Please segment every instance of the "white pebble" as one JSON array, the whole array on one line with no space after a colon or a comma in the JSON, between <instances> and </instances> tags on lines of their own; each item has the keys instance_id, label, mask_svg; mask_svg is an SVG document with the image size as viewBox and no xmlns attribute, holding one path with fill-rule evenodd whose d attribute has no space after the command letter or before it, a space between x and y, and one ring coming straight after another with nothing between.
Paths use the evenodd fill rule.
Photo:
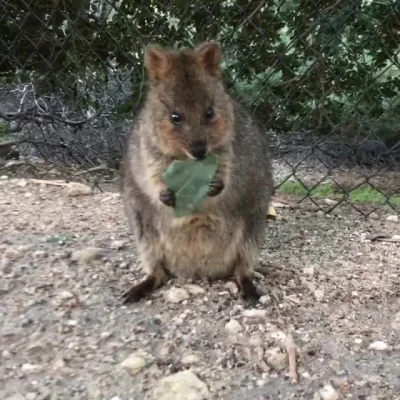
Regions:
<instances>
[{"instance_id":1,"label":"white pebble","mask_svg":"<svg viewBox=\"0 0 400 400\"><path fill-rule=\"evenodd\" d=\"M197 355L192 354L188 354L184 356L183 357L181 360L182 364L187 365L192 365L198 363L200 359L199 358Z\"/></svg>"},{"instance_id":2,"label":"white pebble","mask_svg":"<svg viewBox=\"0 0 400 400\"><path fill-rule=\"evenodd\" d=\"M270 304L271 302L271 297L268 295L264 295L260 297L259 302L264 305Z\"/></svg>"},{"instance_id":3,"label":"white pebble","mask_svg":"<svg viewBox=\"0 0 400 400\"><path fill-rule=\"evenodd\" d=\"M206 384L202 381L190 370L186 370L172 375L167 376L159 380L152 391L151 400L207 400L211 399L211 395Z\"/></svg>"},{"instance_id":4,"label":"white pebble","mask_svg":"<svg viewBox=\"0 0 400 400\"><path fill-rule=\"evenodd\" d=\"M314 267L307 267L309 268L304 268L303 271L304 274L309 276L313 276L315 272L315 271Z\"/></svg>"},{"instance_id":5,"label":"white pebble","mask_svg":"<svg viewBox=\"0 0 400 400\"><path fill-rule=\"evenodd\" d=\"M187 284L185 287L188 292L193 295L205 294L205 289L200 286L192 284Z\"/></svg>"},{"instance_id":6,"label":"white pebble","mask_svg":"<svg viewBox=\"0 0 400 400\"><path fill-rule=\"evenodd\" d=\"M26 373L37 372L40 368L40 366L39 365L35 365L27 363L25 364L23 364L21 368L22 372L28 372Z\"/></svg>"},{"instance_id":7,"label":"white pebble","mask_svg":"<svg viewBox=\"0 0 400 400\"><path fill-rule=\"evenodd\" d=\"M238 289L237 285L233 282L231 281L229 281L225 283L224 288L229 291L232 295L236 295L238 293Z\"/></svg>"},{"instance_id":8,"label":"white pebble","mask_svg":"<svg viewBox=\"0 0 400 400\"><path fill-rule=\"evenodd\" d=\"M321 389L320 389L319 393L322 399L323 400L339 400L340 398L339 394L334 387L330 384L327 385L326 385Z\"/></svg>"},{"instance_id":9,"label":"white pebble","mask_svg":"<svg viewBox=\"0 0 400 400\"><path fill-rule=\"evenodd\" d=\"M336 205L337 203L337 201L327 198L325 198L324 201L326 204L331 205Z\"/></svg>"},{"instance_id":10,"label":"white pebble","mask_svg":"<svg viewBox=\"0 0 400 400\"><path fill-rule=\"evenodd\" d=\"M2 353L2 358L5 359L9 359L11 358L11 354L8 350L4 350Z\"/></svg>"},{"instance_id":11,"label":"white pebble","mask_svg":"<svg viewBox=\"0 0 400 400\"><path fill-rule=\"evenodd\" d=\"M315 289L314 295L317 301L321 302L324 296L324 292L323 290L317 289L316 291Z\"/></svg>"},{"instance_id":12,"label":"white pebble","mask_svg":"<svg viewBox=\"0 0 400 400\"><path fill-rule=\"evenodd\" d=\"M395 315L395 316L391 325L394 330L400 330L400 312L397 312Z\"/></svg>"},{"instance_id":13,"label":"white pebble","mask_svg":"<svg viewBox=\"0 0 400 400\"><path fill-rule=\"evenodd\" d=\"M164 291L164 296L165 300L171 303L180 303L184 301L185 300L189 299L189 295L187 291L185 289L181 288L171 288L171 289L165 292Z\"/></svg>"},{"instance_id":14,"label":"white pebble","mask_svg":"<svg viewBox=\"0 0 400 400\"><path fill-rule=\"evenodd\" d=\"M121 365L129 374L133 376L137 374L146 367L146 361L142 356L142 354L139 355L138 353L133 353L126 359L121 363Z\"/></svg>"},{"instance_id":15,"label":"white pebble","mask_svg":"<svg viewBox=\"0 0 400 400\"><path fill-rule=\"evenodd\" d=\"M225 330L229 333L234 334L239 333L241 330L242 332L242 327L238 321L234 319L231 319L225 326Z\"/></svg>"},{"instance_id":16,"label":"white pebble","mask_svg":"<svg viewBox=\"0 0 400 400\"><path fill-rule=\"evenodd\" d=\"M116 250L120 250L124 248L126 244L126 242L122 240L116 240L112 242L110 248Z\"/></svg>"},{"instance_id":17,"label":"white pebble","mask_svg":"<svg viewBox=\"0 0 400 400\"><path fill-rule=\"evenodd\" d=\"M62 299L66 300L70 299L74 297L74 294L68 291L62 291L59 293L59 297Z\"/></svg>"},{"instance_id":18,"label":"white pebble","mask_svg":"<svg viewBox=\"0 0 400 400\"><path fill-rule=\"evenodd\" d=\"M375 341L369 345L369 349L374 350L380 351L384 351L388 349L388 345L385 342L381 341Z\"/></svg>"},{"instance_id":19,"label":"white pebble","mask_svg":"<svg viewBox=\"0 0 400 400\"><path fill-rule=\"evenodd\" d=\"M267 315L267 311L262 309L250 309L248 310L244 310L243 313L243 317L244 317L248 320L255 321L259 321L263 320L266 316Z\"/></svg>"}]
</instances>

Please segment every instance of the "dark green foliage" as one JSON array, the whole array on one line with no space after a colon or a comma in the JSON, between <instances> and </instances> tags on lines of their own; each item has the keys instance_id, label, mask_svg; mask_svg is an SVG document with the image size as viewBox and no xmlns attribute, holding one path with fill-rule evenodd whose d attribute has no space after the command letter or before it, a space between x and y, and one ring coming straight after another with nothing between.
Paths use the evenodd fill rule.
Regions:
<instances>
[{"instance_id":1,"label":"dark green foliage","mask_svg":"<svg viewBox=\"0 0 400 400\"><path fill-rule=\"evenodd\" d=\"M225 54L224 69L232 90L261 117L268 128L280 130L309 129L326 135L335 127L359 122L370 124L381 118L392 118L400 114L399 100L400 68L397 51L400 40L400 7L398 2L387 0L376 1L348 0L278 0L259 2L242 0L214 1L209 0L190 2L181 0L169 1L110 0L106 1L70 0L59 1L37 0L30 2L11 0L1 5L0 77L16 82L35 81L36 90L44 93L61 91L80 109L101 107L105 99L98 95L100 87L109 97L118 92L118 85L123 85L121 74L129 73L130 89L129 97L115 96L115 113L130 113L142 97L144 74L142 60L144 46L149 42L182 47L192 45L206 39L216 39L221 43Z\"/></svg>"}]
</instances>

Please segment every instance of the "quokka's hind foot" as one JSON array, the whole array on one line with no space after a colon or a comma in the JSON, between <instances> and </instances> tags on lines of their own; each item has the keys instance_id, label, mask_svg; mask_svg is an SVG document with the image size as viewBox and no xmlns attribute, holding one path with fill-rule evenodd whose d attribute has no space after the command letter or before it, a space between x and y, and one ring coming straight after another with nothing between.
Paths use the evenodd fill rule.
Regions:
<instances>
[{"instance_id":1,"label":"quokka's hind foot","mask_svg":"<svg viewBox=\"0 0 400 400\"><path fill-rule=\"evenodd\" d=\"M155 289L155 278L150 276L138 284L133 286L125 292L122 296L123 300L123 304L135 303L146 297L149 294Z\"/></svg>"},{"instance_id":2,"label":"quokka's hind foot","mask_svg":"<svg viewBox=\"0 0 400 400\"><path fill-rule=\"evenodd\" d=\"M259 299L263 294L255 285L253 279L252 266L253 262L252 251L244 247L243 251L239 252L234 267L234 277L239 290L241 292L242 296L246 302L253 304L258 303Z\"/></svg>"},{"instance_id":3,"label":"quokka's hind foot","mask_svg":"<svg viewBox=\"0 0 400 400\"><path fill-rule=\"evenodd\" d=\"M160 287L164 283L165 279L165 273L162 269L158 269L156 273L155 271L142 281L137 284L133 286L122 294L123 304L135 303L146 297L156 289Z\"/></svg>"},{"instance_id":4,"label":"quokka's hind foot","mask_svg":"<svg viewBox=\"0 0 400 400\"><path fill-rule=\"evenodd\" d=\"M252 279L246 276L245 276L238 279L237 282L238 287L241 292L243 299L250 304L254 305L258 303L260 298L263 294L255 285Z\"/></svg>"}]
</instances>

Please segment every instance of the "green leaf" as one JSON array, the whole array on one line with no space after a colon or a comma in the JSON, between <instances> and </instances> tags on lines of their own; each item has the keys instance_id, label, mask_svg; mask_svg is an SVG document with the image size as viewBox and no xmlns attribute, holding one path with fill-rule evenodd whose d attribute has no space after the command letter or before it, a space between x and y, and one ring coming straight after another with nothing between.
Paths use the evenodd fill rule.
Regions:
<instances>
[{"instance_id":1,"label":"green leaf","mask_svg":"<svg viewBox=\"0 0 400 400\"><path fill-rule=\"evenodd\" d=\"M176 204L174 210L174 214L176 218L187 216L199 210L202 202L206 198L209 188L209 184L216 172L218 164L218 156L212 153L202 160L175 160L164 173L163 177L168 188L172 190L175 194Z\"/></svg>"},{"instance_id":2,"label":"green leaf","mask_svg":"<svg viewBox=\"0 0 400 400\"><path fill-rule=\"evenodd\" d=\"M54 235L46 238L46 242L50 243L65 244L63 243L73 242L75 239L72 237L68 235Z\"/></svg>"}]
</instances>

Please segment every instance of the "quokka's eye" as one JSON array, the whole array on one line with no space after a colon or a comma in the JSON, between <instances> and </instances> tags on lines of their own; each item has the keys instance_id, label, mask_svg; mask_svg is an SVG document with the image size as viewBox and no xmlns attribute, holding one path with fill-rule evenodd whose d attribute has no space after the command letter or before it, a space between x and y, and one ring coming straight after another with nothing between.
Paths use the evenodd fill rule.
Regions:
<instances>
[{"instance_id":1,"label":"quokka's eye","mask_svg":"<svg viewBox=\"0 0 400 400\"><path fill-rule=\"evenodd\" d=\"M215 116L214 111L211 107L208 107L205 112L205 119L208 121L212 120L214 117Z\"/></svg>"},{"instance_id":2,"label":"quokka's eye","mask_svg":"<svg viewBox=\"0 0 400 400\"><path fill-rule=\"evenodd\" d=\"M174 111L171 115L170 120L171 118L171 122L175 124L179 124L182 120L182 116L178 113Z\"/></svg>"}]
</instances>

